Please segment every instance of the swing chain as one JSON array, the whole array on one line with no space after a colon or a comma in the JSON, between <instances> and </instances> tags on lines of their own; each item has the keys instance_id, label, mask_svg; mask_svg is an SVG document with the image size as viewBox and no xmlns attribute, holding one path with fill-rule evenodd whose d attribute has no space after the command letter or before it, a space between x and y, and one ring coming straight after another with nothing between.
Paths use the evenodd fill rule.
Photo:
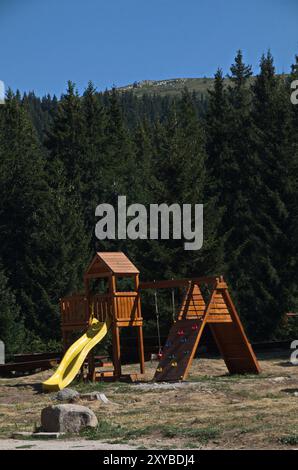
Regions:
<instances>
[{"instance_id":1,"label":"swing chain","mask_svg":"<svg viewBox=\"0 0 298 470\"><path fill-rule=\"evenodd\" d=\"M156 320L157 330L158 339L159 355L162 349L161 344L160 328L159 315L158 303L157 294L157 290L154 291L155 305Z\"/></svg>"},{"instance_id":2,"label":"swing chain","mask_svg":"<svg viewBox=\"0 0 298 470\"><path fill-rule=\"evenodd\" d=\"M176 320L176 316L175 301L175 292L173 287L171 292L172 302L172 318L174 324Z\"/></svg>"}]
</instances>

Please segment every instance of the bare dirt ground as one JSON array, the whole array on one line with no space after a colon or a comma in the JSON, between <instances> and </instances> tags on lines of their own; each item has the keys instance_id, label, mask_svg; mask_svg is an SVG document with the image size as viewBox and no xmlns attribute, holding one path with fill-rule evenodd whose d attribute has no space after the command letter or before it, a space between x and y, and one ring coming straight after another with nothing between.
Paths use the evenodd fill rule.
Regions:
<instances>
[{"instance_id":1,"label":"bare dirt ground","mask_svg":"<svg viewBox=\"0 0 298 470\"><path fill-rule=\"evenodd\" d=\"M195 448L212 449L298 449L298 367L288 363L289 353L277 351L259 355L262 371L262 375L228 376L223 360L216 358L205 358L194 361L188 382L177 384L156 384L148 382L135 384L118 383L72 384L72 388L82 391L98 390L106 394L111 403L106 405L101 402L79 402L93 409L99 420L98 429L85 431L79 436L67 436L55 441L14 440L10 438L14 431L32 431L39 427L41 408L54 403L54 394L42 394L40 383L51 375L51 371L44 372L24 377L0 378L0 449L16 448L23 449L49 448L98 449L122 448L187 449ZM150 381L154 373L156 363L147 363L146 381ZM136 366L125 366L124 372L136 371Z\"/></svg>"}]
</instances>

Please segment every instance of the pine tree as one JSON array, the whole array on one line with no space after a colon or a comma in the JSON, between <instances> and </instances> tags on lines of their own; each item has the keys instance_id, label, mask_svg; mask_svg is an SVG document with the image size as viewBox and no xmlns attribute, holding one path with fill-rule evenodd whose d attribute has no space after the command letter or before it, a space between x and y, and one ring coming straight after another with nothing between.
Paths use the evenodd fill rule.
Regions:
<instances>
[{"instance_id":1,"label":"pine tree","mask_svg":"<svg viewBox=\"0 0 298 470\"><path fill-rule=\"evenodd\" d=\"M195 204L204 204L204 241L203 248L197 251L185 251L183 241L172 240L159 244L157 249L158 257L167 268L163 274L167 277L177 275L177 267L181 276L189 276L193 274L205 274L216 273L221 263L218 248L217 229L219 221L220 211L218 213L213 199L207 197L208 180L205 165L206 158L204 134L202 124L199 120L189 92L185 89L180 100L172 105L171 114L164 128L160 126L157 141L157 153L155 157L157 178L160 183L159 202L183 204L191 204L193 209Z\"/></svg>"},{"instance_id":2,"label":"pine tree","mask_svg":"<svg viewBox=\"0 0 298 470\"><path fill-rule=\"evenodd\" d=\"M94 229L96 221L95 214L95 210L96 206L104 201L104 177L106 162L107 162L106 155L107 138L106 133L106 120L107 122L106 112L100 101L93 84L89 82L83 96L82 104L82 108L84 124L84 144L81 173L82 185L82 205L84 216L86 230L90 237L90 251L93 252L96 246L95 233Z\"/></svg>"},{"instance_id":3,"label":"pine tree","mask_svg":"<svg viewBox=\"0 0 298 470\"><path fill-rule=\"evenodd\" d=\"M53 334L49 330L53 318L57 318L57 304L52 302L52 298L49 292L51 288L50 278L51 272L47 263L53 242L50 237L51 225L51 218L54 210L51 195L45 173L45 162L36 133L19 98L8 91L5 106L1 106L0 129L0 198L1 202L0 213L0 247L3 264L9 279L9 285L15 292L17 303L20 307L27 331L38 336Z\"/></svg>"},{"instance_id":4,"label":"pine tree","mask_svg":"<svg viewBox=\"0 0 298 470\"><path fill-rule=\"evenodd\" d=\"M269 51L266 56L262 56L260 64L260 72L255 81L252 88L253 93L252 126L250 152L250 173L251 177L249 186L251 199L250 204L253 215L251 222L251 232L247 239L242 255L246 264L244 280L246 276L246 289L243 283L243 288L240 292L239 297L242 307L242 312L249 324L251 330L255 336L264 337L265 330L267 337L274 335L281 320L292 303L291 296L287 286L288 282L289 241L287 235L289 219L288 204L290 198L289 171L289 155L290 122L289 103L286 95L283 79L276 77L271 53Z\"/></svg>"},{"instance_id":5,"label":"pine tree","mask_svg":"<svg viewBox=\"0 0 298 470\"><path fill-rule=\"evenodd\" d=\"M62 167L69 190L80 199L82 192L82 173L84 153L84 145L85 141L84 130L84 124L81 100L73 82L69 81L67 91L62 97L57 107L56 113L54 114L52 126L47 136L46 145L50 151L51 159L57 165Z\"/></svg>"},{"instance_id":6,"label":"pine tree","mask_svg":"<svg viewBox=\"0 0 298 470\"><path fill-rule=\"evenodd\" d=\"M8 285L8 280L1 268L0 271L0 338L5 344L5 351L8 356L11 354L19 352L23 349L26 337L25 332L23 319L21 318L20 311L20 307L17 305L15 296Z\"/></svg>"},{"instance_id":7,"label":"pine tree","mask_svg":"<svg viewBox=\"0 0 298 470\"><path fill-rule=\"evenodd\" d=\"M291 153L289 174L291 193L291 197L289 203L289 224L287 229L288 233L290 249L290 259L288 269L289 278L287 284L292 297L293 310L297 312L298 306L298 283L296 275L298 267L298 254L296 245L298 237L298 135L297 131L298 125L298 105L293 105L291 102L291 118L290 155ZM292 64L291 71L288 81L286 81L286 93L287 93L292 82L298 80L298 54L295 57L295 62ZM293 90L291 87L291 93Z\"/></svg>"},{"instance_id":8,"label":"pine tree","mask_svg":"<svg viewBox=\"0 0 298 470\"><path fill-rule=\"evenodd\" d=\"M206 165L208 173L210 177L210 194L217 197L223 206L225 205L225 198L229 195L225 190L225 186L230 169L231 163L231 155L228 146L229 145L228 138L229 133L228 118L230 111L222 70L218 69L214 76L214 84L213 89L208 90L208 104L206 116L206 144L207 158Z\"/></svg>"},{"instance_id":9,"label":"pine tree","mask_svg":"<svg viewBox=\"0 0 298 470\"><path fill-rule=\"evenodd\" d=\"M51 191L54 201L55 213L54 226L59 228L52 236L55 241L55 248L52 257L52 272L56 279L56 292L63 296L82 286L82 277L85 266L92 254L90 246L91 232L86 225L89 214L83 199L88 189L86 181L88 180L89 170L87 166L85 147L86 139L86 129L81 101L73 83L69 82L67 93L62 98L53 117L52 125L46 139L46 144L48 151L46 168Z\"/></svg>"},{"instance_id":10,"label":"pine tree","mask_svg":"<svg viewBox=\"0 0 298 470\"><path fill-rule=\"evenodd\" d=\"M124 195L131 194L132 201L134 199L133 195L134 187L134 152L131 137L129 131L125 125L117 91L114 87L108 96L106 136L107 145L106 146L106 162L104 171L105 201L114 203L119 195Z\"/></svg>"}]
</instances>

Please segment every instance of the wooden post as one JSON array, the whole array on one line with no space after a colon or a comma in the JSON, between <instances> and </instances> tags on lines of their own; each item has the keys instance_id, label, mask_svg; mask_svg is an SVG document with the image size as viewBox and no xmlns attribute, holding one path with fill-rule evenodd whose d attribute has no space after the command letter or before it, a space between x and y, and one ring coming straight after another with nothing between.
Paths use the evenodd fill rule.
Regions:
<instances>
[{"instance_id":1,"label":"wooden post","mask_svg":"<svg viewBox=\"0 0 298 470\"><path fill-rule=\"evenodd\" d=\"M63 353L64 355L67 350L67 334L65 330L62 331L63 339Z\"/></svg>"},{"instance_id":2,"label":"wooden post","mask_svg":"<svg viewBox=\"0 0 298 470\"><path fill-rule=\"evenodd\" d=\"M143 374L145 373L145 363L144 354L143 335L143 330L142 326L139 326L138 329L138 349L139 353L140 369L140 373Z\"/></svg>"},{"instance_id":3,"label":"wooden post","mask_svg":"<svg viewBox=\"0 0 298 470\"><path fill-rule=\"evenodd\" d=\"M120 378L121 374L121 360L120 339L120 329L117 325L113 325L113 353L114 373L114 377L118 379Z\"/></svg>"},{"instance_id":4,"label":"wooden post","mask_svg":"<svg viewBox=\"0 0 298 470\"><path fill-rule=\"evenodd\" d=\"M91 350L89 354L88 355L88 379L93 382L95 382L96 378L95 361L94 354L94 350ZM91 314L90 301L90 295L89 280L85 276L84 280L85 290L86 304L87 302L86 309L86 313L87 319L89 319ZM83 376L83 368L84 366L82 364L81 373Z\"/></svg>"},{"instance_id":5,"label":"wooden post","mask_svg":"<svg viewBox=\"0 0 298 470\"><path fill-rule=\"evenodd\" d=\"M111 275L109 279L109 292L111 296L113 319L112 335L113 339L113 354L114 374L114 378L119 379L121 375L121 358L120 335L120 329L117 324L117 306L115 294L116 292L116 282L115 275Z\"/></svg>"},{"instance_id":6,"label":"wooden post","mask_svg":"<svg viewBox=\"0 0 298 470\"><path fill-rule=\"evenodd\" d=\"M143 332L143 326L141 325L137 327L138 347L139 360L140 364L140 370L141 374L145 374L145 364L144 353ZM137 318L141 317L141 310L139 286L139 274L135 274L135 290L138 294L137 303L138 301L137 310Z\"/></svg>"}]
</instances>

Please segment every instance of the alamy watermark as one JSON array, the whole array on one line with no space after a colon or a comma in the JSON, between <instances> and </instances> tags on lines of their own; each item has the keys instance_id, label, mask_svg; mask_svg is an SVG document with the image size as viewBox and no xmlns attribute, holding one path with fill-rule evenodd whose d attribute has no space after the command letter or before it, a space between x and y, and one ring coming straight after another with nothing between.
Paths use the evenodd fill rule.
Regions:
<instances>
[{"instance_id":1,"label":"alamy watermark","mask_svg":"<svg viewBox=\"0 0 298 470\"><path fill-rule=\"evenodd\" d=\"M127 206L126 196L118 196L117 208L117 216L113 205L109 204L101 204L96 207L95 216L100 218L95 227L95 235L100 240L108 239L113 240L119 239L123 240L127 239L134 240L140 239L163 240L185 240L184 247L185 250L199 250L203 245L203 204L181 204L175 203L168 205L164 203L158 204L150 204L148 209L142 204L135 203Z\"/></svg>"},{"instance_id":2,"label":"alamy watermark","mask_svg":"<svg viewBox=\"0 0 298 470\"><path fill-rule=\"evenodd\" d=\"M5 87L4 82L0 80L0 105L5 103Z\"/></svg>"},{"instance_id":3,"label":"alamy watermark","mask_svg":"<svg viewBox=\"0 0 298 470\"><path fill-rule=\"evenodd\" d=\"M291 82L291 89L294 90L291 94L290 98L291 102L293 105L297 105L298 103L298 80L295 80Z\"/></svg>"}]
</instances>

